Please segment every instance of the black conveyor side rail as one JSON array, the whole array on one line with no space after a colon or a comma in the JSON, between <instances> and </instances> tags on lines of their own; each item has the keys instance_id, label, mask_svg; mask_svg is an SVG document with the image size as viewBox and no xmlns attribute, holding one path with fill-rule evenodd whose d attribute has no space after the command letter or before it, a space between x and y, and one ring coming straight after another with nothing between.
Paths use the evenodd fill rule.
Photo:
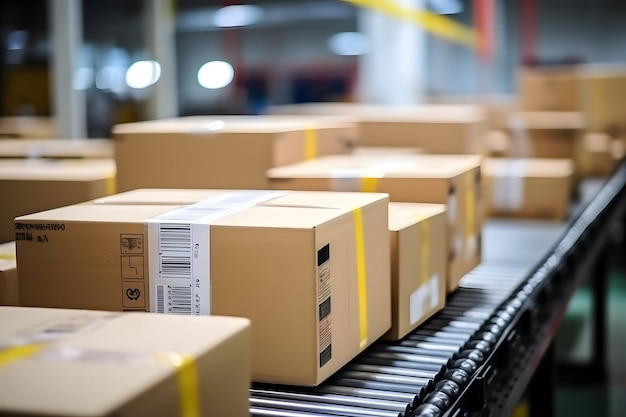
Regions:
<instances>
[{"instance_id":1,"label":"black conveyor side rail","mask_svg":"<svg viewBox=\"0 0 626 417\"><path fill-rule=\"evenodd\" d=\"M595 197L568 225L567 229L548 253L522 282L473 335L461 350L481 354L484 360L458 359L449 363L442 375L438 375L421 393L408 414L412 417L441 416L509 416L526 390L532 377L537 373L546 381L536 381L545 390L551 389L550 372L541 367L542 360L553 353L552 343L569 301L584 279L606 260L607 249L611 242L611 227L622 227L626 214L626 163L622 163L614 172ZM532 414L553 415L551 395L545 395L543 406L549 409L537 410Z\"/></svg>"}]
</instances>

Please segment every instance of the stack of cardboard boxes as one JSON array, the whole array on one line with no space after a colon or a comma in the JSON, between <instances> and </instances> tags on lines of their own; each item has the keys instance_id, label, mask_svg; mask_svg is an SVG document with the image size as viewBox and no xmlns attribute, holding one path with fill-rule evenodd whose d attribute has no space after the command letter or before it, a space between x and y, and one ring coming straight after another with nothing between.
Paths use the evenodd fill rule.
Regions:
<instances>
[{"instance_id":1,"label":"stack of cardboard boxes","mask_svg":"<svg viewBox=\"0 0 626 417\"><path fill-rule=\"evenodd\" d=\"M197 407L224 415L245 415L248 407L247 390L251 381L310 386L320 384L379 339L400 340L444 306L447 294L457 288L462 277L481 262L482 218L485 114L473 106L430 106L382 111L374 106L327 116L191 117L121 125L114 130L115 194L110 179L92 179L103 192L85 192L78 200L16 214L12 226L19 278L18 309L0 313L25 317L8 331L0 332L0 342L25 353L10 367L0 367L0 372L21 373L37 365L51 372L66 366L71 375L89 372L99 377L76 393L90 401L76 401L75 409L85 410L96 403L95 415L131 410L152 413L148 399L163 391L162 406ZM240 369L223 388L237 393L204 400L171 397L177 384L184 384L191 365L199 382L190 392L212 390L211 373L223 380L228 369ZM120 400L117 389L93 400L101 381L128 377L119 365L137 361L147 377L127 379L125 402ZM76 331L40 344L37 335L50 333L45 326L76 327ZM16 412L32 412L18 396L10 400L0 395L0 409ZM48 170L47 180L53 179L55 164L81 166L76 162L35 161L36 169ZM40 405L54 411L74 400L61 396L58 401ZM142 333L114 343L133 326L142 326ZM70 359L57 359L67 347L78 353ZM545 171L525 167L524 179ZM0 282L7 290L15 279L5 275ZM35 388L51 390L47 376ZM243 317L244 321L222 322L222 316ZM193 341L176 335L184 330L194 334ZM50 311L54 321L46 324L40 317ZM221 409L224 398L236 409ZM26 195L41 196L43 191L29 191ZM521 212L536 213L523 204ZM134 340L145 336L145 345Z\"/></svg>"},{"instance_id":2,"label":"stack of cardboard boxes","mask_svg":"<svg viewBox=\"0 0 626 417\"><path fill-rule=\"evenodd\" d=\"M626 111L622 101L626 94L626 68L618 66L581 65L540 69L523 69L519 75L520 105L522 109L536 111L570 111L583 113L585 121L585 136L582 142L582 174L586 176L608 175L624 155L624 145L626 141Z\"/></svg>"}]
</instances>

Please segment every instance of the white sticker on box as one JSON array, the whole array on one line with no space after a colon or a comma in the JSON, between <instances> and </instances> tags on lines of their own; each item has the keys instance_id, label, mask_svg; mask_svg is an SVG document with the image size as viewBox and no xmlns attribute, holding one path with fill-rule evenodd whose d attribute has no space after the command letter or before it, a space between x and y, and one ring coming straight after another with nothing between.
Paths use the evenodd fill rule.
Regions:
<instances>
[{"instance_id":1,"label":"white sticker on box","mask_svg":"<svg viewBox=\"0 0 626 417\"><path fill-rule=\"evenodd\" d=\"M199 315L210 314L210 223L219 218L239 210L244 209L285 194L279 191L246 190L229 193L204 200L186 207L176 209L146 221L148 225L149 257L149 270L152 289L150 296L150 311L165 314Z\"/></svg>"},{"instance_id":2,"label":"white sticker on box","mask_svg":"<svg viewBox=\"0 0 626 417\"><path fill-rule=\"evenodd\" d=\"M409 316L410 324L412 325L423 319L425 314L437 306L440 301L440 289L439 291L440 280L439 275L435 273L429 278L428 282L419 287L410 295L409 304Z\"/></svg>"},{"instance_id":3,"label":"white sticker on box","mask_svg":"<svg viewBox=\"0 0 626 417\"><path fill-rule=\"evenodd\" d=\"M439 275L435 273L431 277L428 282L429 292L429 305L431 309L437 307L440 301L440 279Z\"/></svg>"},{"instance_id":4,"label":"white sticker on box","mask_svg":"<svg viewBox=\"0 0 626 417\"><path fill-rule=\"evenodd\" d=\"M414 324L422 318L424 314L425 310L425 302L426 294L428 290L425 286L419 286L410 296L409 303L409 307L410 325Z\"/></svg>"},{"instance_id":5,"label":"white sticker on box","mask_svg":"<svg viewBox=\"0 0 626 417\"><path fill-rule=\"evenodd\" d=\"M455 223L457 215L458 205L458 197L456 192L451 192L448 196L446 207L448 223L452 225Z\"/></svg>"},{"instance_id":6,"label":"white sticker on box","mask_svg":"<svg viewBox=\"0 0 626 417\"><path fill-rule=\"evenodd\" d=\"M521 160L516 160L503 164L497 166L493 173L492 198L492 204L495 210L510 212L518 210L522 207L524 199L524 177L527 170L525 161Z\"/></svg>"},{"instance_id":7,"label":"white sticker on box","mask_svg":"<svg viewBox=\"0 0 626 417\"><path fill-rule=\"evenodd\" d=\"M240 190L235 192L228 192L221 195L198 202L188 207L207 208L219 208L240 209L250 207L282 196L288 193L281 191L251 190Z\"/></svg>"},{"instance_id":8,"label":"white sticker on box","mask_svg":"<svg viewBox=\"0 0 626 417\"><path fill-rule=\"evenodd\" d=\"M358 192L360 189L361 179L364 175L362 169L337 169L331 171L330 186L330 191L353 192Z\"/></svg>"}]
</instances>

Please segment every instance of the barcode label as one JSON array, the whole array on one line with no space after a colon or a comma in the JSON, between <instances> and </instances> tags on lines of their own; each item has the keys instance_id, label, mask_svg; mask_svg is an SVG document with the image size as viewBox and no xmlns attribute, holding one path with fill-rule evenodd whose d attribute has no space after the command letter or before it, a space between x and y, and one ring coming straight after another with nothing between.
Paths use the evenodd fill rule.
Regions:
<instances>
[{"instance_id":1,"label":"barcode label","mask_svg":"<svg viewBox=\"0 0 626 417\"><path fill-rule=\"evenodd\" d=\"M204 223L175 222L171 218L164 222L161 218L148 221L149 264L149 277L152 287L150 302L150 311L165 314L176 314L197 315L210 313L210 268L209 225Z\"/></svg>"},{"instance_id":2,"label":"barcode label","mask_svg":"<svg viewBox=\"0 0 626 417\"><path fill-rule=\"evenodd\" d=\"M183 287L185 286L169 286L168 289L168 310L173 314L188 315L192 315L192 290L191 286Z\"/></svg>"},{"instance_id":3,"label":"barcode label","mask_svg":"<svg viewBox=\"0 0 626 417\"><path fill-rule=\"evenodd\" d=\"M164 278L174 278L191 279L192 272L191 257L191 247L192 243L191 228L191 224L167 223L161 223L159 226L159 249L160 275Z\"/></svg>"},{"instance_id":4,"label":"barcode label","mask_svg":"<svg viewBox=\"0 0 626 417\"><path fill-rule=\"evenodd\" d=\"M318 295L319 347L319 367L321 368L332 359L332 318L331 285L330 280L331 276L330 269L330 247L328 244L319 250L317 255L318 275Z\"/></svg>"},{"instance_id":5,"label":"barcode label","mask_svg":"<svg viewBox=\"0 0 626 417\"><path fill-rule=\"evenodd\" d=\"M157 285L156 288L156 301L157 299L156 308L156 312L160 314L164 314L165 312L165 301L164 290L165 286L163 285Z\"/></svg>"}]
</instances>

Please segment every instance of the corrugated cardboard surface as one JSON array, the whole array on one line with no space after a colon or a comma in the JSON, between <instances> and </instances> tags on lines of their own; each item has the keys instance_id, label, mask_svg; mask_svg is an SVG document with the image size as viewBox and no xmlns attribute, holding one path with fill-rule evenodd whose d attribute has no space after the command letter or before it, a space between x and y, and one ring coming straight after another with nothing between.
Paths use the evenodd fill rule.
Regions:
<instances>
[{"instance_id":1,"label":"corrugated cardboard surface","mask_svg":"<svg viewBox=\"0 0 626 417\"><path fill-rule=\"evenodd\" d=\"M329 115L352 117L359 123L359 146L379 146L418 147L429 153L454 154L482 154L482 141L487 125L486 114L479 105L448 105L436 104L413 106L392 106L349 103L313 103L309 104L270 107L270 112L281 114L306 114Z\"/></svg>"},{"instance_id":2,"label":"corrugated cardboard surface","mask_svg":"<svg viewBox=\"0 0 626 417\"><path fill-rule=\"evenodd\" d=\"M0 363L0 413L9 415L96 416L184 415L186 410L198 410L197 416L249 416L250 356L250 324L248 320L229 317L188 317L157 315L144 313L118 314L81 310L0 307L0 344L6 348L2 353L11 355L11 359Z\"/></svg>"},{"instance_id":3,"label":"corrugated cardboard surface","mask_svg":"<svg viewBox=\"0 0 626 417\"><path fill-rule=\"evenodd\" d=\"M389 206L389 228L391 236L392 320L392 327L385 337L397 341L402 338L438 311L445 306L446 290L446 219L445 206L436 204L400 203L391 202Z\"/></svg>"},{"instance_id":4,"label":"corrugated cardboard surface","mask_svg":"<svg viewBox=\"0 0 626 417\"><path fill-rule=\"evenodd\" d=\"M584 160L584 168L583 175L588 176L600 176L605 177L610 175L624 157L626 149L626 142L623 138L613 137L605 133L599 132L590 132L585 135L583 140L584 152L583 156Z\"/></svg>"},{"instance_id":5,"label":"corrugated cardboard surface","mask_svg":"<svg viewBox=\"0 0 626 417\"><path fill-rule=\"evenodd\" d=\"M114 158L113 141L109 139L2 139L0 142L0 158L108 158Z\"/></svg>"},{"instance_id":6,"label":"corrugated cardboard surface","mask_svg":"<svg viewBox=\"0 0 626 417\"><path fill-rule=\"evenodd\" d=\"M448 256L449 268L447 276L449 292L456 289L460 279L480 262L481 256L482 207L480 191L480 157L464 155L410 155L378 157L370 155L335 155L269 170L268 174L273 188L286 190L371 191L388 193L391 201L444 204L448 204Z\"/></svg>"},{"instance_id":7,"label":"corrugated cardboard surface","mask_svg":"<svg viewBox=\"0 0 626 417\"><path fill-rule=\"evenodd\" d=\"M487 143L488 154L492 156L519 158L568 158L577 160L582 138L586 128L586 120L583 112L547 111L517 111L511 113L499 120L496 129L504 133L504 143Z\"/></svg>"},{"instance_id":8,"label":"corrugated cardboard surface","mask_svg":"<svg viewBox=\"0 0 626 417\"><path fill-rule=\"evenodd\" d=\"M115 177L115 164L113 160L104 159L94 160L25 160L9 159L0 161L0 226L0 243L15 240L13 221L15 217L31 213L77 203L108 195L114 193Z\"/></svg>"},{"instance_id":9,"label":"corrugated cardboard surface","mask_svg":"<svg viewBox=\"0 0 626 417\"><path fill-rule=\"evenodd\" d=\"M517 160L501 158L494 158L485 160L483 172L485 211L488 216L494 216L563 219L568 215L572 196L571 191L571 185L573 181L574 167L572 160L560 159L521 159Z\"/></svg>"},{"instance_id":10,"label":"corrugated cardboard surface","mask_svg":"<svg viewBox=\"0 0 626 417\"><path fill-rule=\"evenodd\" d=\"M53 138L58 137L58 131L55 120L53 118L42 116L7 116L5 117L0 117L0 138Z\"/></svg>"},{"instance_id":11,"label":"corrugated cardboard surface","mask_svg":"<svg viewBox=\"0 0 626 417\"><path fill-rule=\"evenodd\" d=\"M0 245L0 305L5 306L18 306L18 288L15 245L15 242L8 242Z\"/></svg>"},{"instance_id":12,"label":"corrugated cardboard surface","mask_svg":"<svg viewBox=\"0 0 626 417\"><path fill-rule=\"evenodd\" d=\"M387 217L388 196L373 193L325 193L312 197L305 193L291 193L251 207L237 210L213 220L206 226L211 240L196 248L199 257L210 257L210 293L201 295L211 299L210 313L249 317L253 323L253 372L256 381L310 385L320 383L389 329L391 321ZM34 232L32 241L18 241L18 263L20 267L21 305L122 310L157 310L149 302L156 295L154 277L150 275L150 259L158 259L159 247L151 247L152 237L145 220L173 211L176 206L154 205L126 205L86 204L26 216L15 220L20 228L45 230ZM324 250L328 253L328 260L322 265L317 264L318 253ZM330 315L320 318L321 304ZM331 350L325 343L330 340Z\"/></svg>"},{"instance_id":13,"label":"corrugated cardboard surface","mask_svg":"<svg viewBox=\"0 0 626 417\"><path fill-rule=\"evenodd\" d=\"M118 191L126 191L138 188L246 188L263 189L268 187L265 171L270 168L300 161L320 155L348 152L356 136L356 127L349 123L337 121L313 121L280 119L276 117L244 116L202 117L197 116L117 125L114 130Z\"/></svg>"},{"instance_id":14,"label":"corrugated cardboard surface","mask_svg":"<svg viewBox=\"0 0 626 417\"><path fill-rule=\"evenodd\" d=\"M520 93L522 108L529 110L572 111L581 111L585 113L588 127L592 131L609 132L616 129L626 130L626 111L623 105L623 98L626 94L626 68L622 66L581 65L577 66L542 69L524 69L520 74Z\"/></svg>"}]
</instances>

